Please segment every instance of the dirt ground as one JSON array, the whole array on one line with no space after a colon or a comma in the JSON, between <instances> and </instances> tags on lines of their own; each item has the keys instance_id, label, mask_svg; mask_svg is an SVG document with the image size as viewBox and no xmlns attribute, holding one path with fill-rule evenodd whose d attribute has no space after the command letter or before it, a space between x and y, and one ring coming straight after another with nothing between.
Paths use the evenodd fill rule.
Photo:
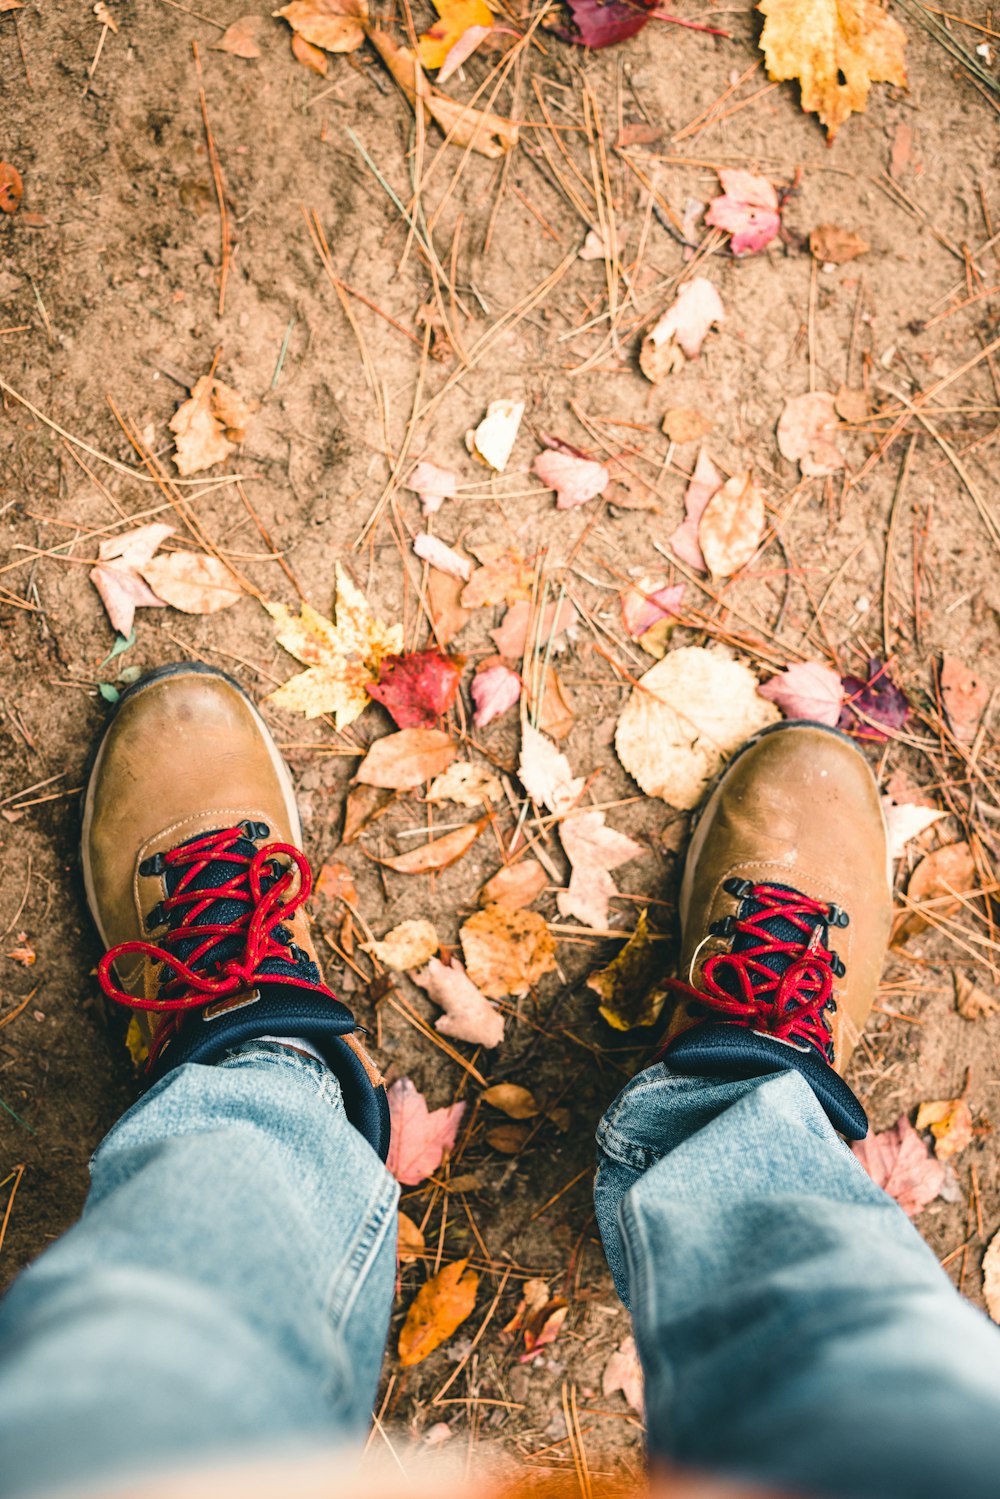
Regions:
<instances>
[{"instance_id":1,"label":"dirt ground","mask_svg":"<svg viewBox=\"0 0 1000 1499\"><path fill-rule=\"evenodd\" d=\"M0 1222L16 1166L25 1165L0 1250L3 1283L75 1219L84 1197L88 1154L135 1092L129 1064L106 1022L79 875L77 789L106 709L96 686L124 663L144 669L185 656L223 666L260 700L295 669L254 597L210 618L140 610L136 646L104 668L114 636L88 575L100 536L169 503L145 481L117 413L172 472L170 416L209 367L259 407L239 453L186 494L204 532L268 597L296 600L233 484L213 485L215 474L240 474L255 512L311 603L330 613L335 559L343 559L386 620L404 619L408 648L425 640L420 566L407 541L422 526L416 496L400 488L358 544L400 452L456 468L464 489L434 520L447 543L511 542L543 565L588 614L556 660L577 716L561 748L645 854L619 869L613 924L629 931L644 901L669 934L688 816L640 795L614 756L613 729L634 677L652 662L623 636L617 595L633 571L680 577L660 548L678 522L696 445L670 446L659 425L667 407L696 406L715 423L706 445L727 474L752 466L763 484L777 537L733 583L687 593L702 621L676 631L673 644L729 639L762 676L803 653L855 672L885 647L916 711L905 732L868 751L883 785L900 772L952 815L901 860L901 885L922 849L976 834L988 861L996 857L995 718L978 748L978 790L936 729L933 662L946 651L998 683L996 553L965 486L936 440L916 420L858 483L851 482L890 424L866 421L841 434L848 474L804 482L775 446L783 400L811 388L865 387L877 411L974 362L925 407L989 502L1000 402L996 364L981 351L997 335L996 302L986 297L923 326L998 275L996 164L996 107L907 12L909 91L879 86L830 147L792 85L773 86L735 114L676 138L758 58L759 20L744 6L707 10L686 0L680 14L731 31L729 40L655 21L622 46L591 55L543 32L520 53L491 107L523 123L519 147L501 162L423 142L420 239L431 223L447 317L466 353L496 330L477 358L424 359L419 309L434 301L434 279L394 200L412 196L414 118L370 49L331 62L324 80L292 58L287 28L262 9L259 60L210 50L252 0L224 0L214 21L165 0L110 1L117 20L87 81L103 27L90 8L28 3L0 17L0 155L24 174L23 207L0 222L0 376L6 384L0 421L0 946L6 954L23 930L38 956L30 968L0 955ZM587 1451L639 1471L642 1427L621 1396L601 1394L602 1368L629 1328L604 1262L590 1205L593 1129L605 1103L642 1061L646 1040L608 1031L581 979L616 946L562 924L558 967L512 1015L503 1047L477 1061L491 1082L514 1080L569 1116L542 1126L518 1156L498 1154L483 1136L500 1119L480 1107L455 1172L479 1179L472 1191L408 1190L404 1210L424 1225L431 1261L477 1255L483 1277L476 1312L447 1345L405 1376L387 1356L385 1419L416 1435L446 1420L457 1442L490 1443L532 1468L571 1466L562 1391L575 1391ZM1000 1173L991 1123L1000 1085L1000 1016L971 1024L955 1011L954 970L992 987L995 932L975 901L955 943L925 932L891 954L876 1014L849 1076L879 1130L923 1100L960 1094L968 1068L976 1136L917 1225L967 1295L980 1302L980 1255L1000 1223ZM339 854L343 795L358 761L343 752L386 732L390 720L375 706L347 734L264 707L297 778L310 858L348 862L373 931L430 912L449 945L500 858L490 837L434 880L379 872L364 854L408 849L426 810L409 796ZM638 337L672 299L685 252L650 209L646 181L677 215L718 193L716 166L744 166L796 187L784 211L785 235L758 256L712 255L701 267L721 292L728 318L697 361L655 387L637 370ZM478 1093L462 1069L332 959L328 973L378 1038L385 1068L413 1079L435 1106ZM561 512L528 471L545 432L618 462L605 501ZM597 218L587 121L597 118L625 271L615 340L607 340L607 265L573 258ZM571 1306L559 1340L528 1364L498 1338L526 1273L545 1279ZM527 402L510 468L494 480L466 454L464 434L499 396ZM199 43L209 119L224 174L234 242L224 315L218 316L219 220L191 42ZM803 239L822 222L858 231L871 251L842 267L817 268ZM475 757L514 770L519 740L515 713L476 733ZM472 663L488 655L502 608L479 609L455 643ZM351 327L307 230L315 212L357 328ZM448 90L466 100L502 55L478 55ZM887 568L887 524L910 436L916 440ZM426 1270L403 1268L392 1337ZM404 978L406 1001L430 1021L435 1008ZM768 82L759 70L730 99L749 99ZM509 1271L491 1326L470 1345ZM536 907L559 922L552 889Z\"/></svg>"}]
</instances>

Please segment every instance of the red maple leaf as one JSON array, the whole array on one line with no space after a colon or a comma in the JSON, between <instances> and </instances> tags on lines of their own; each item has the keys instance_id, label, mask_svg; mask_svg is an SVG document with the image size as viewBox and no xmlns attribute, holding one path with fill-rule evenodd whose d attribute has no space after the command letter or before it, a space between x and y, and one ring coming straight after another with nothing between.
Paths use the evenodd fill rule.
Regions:
<instances>
[{"instance_id":1,"label":"red maple leaf","mask_svg":"<svg viewBox=\"0 0 1000 1499\"><path fill-rule=\"evenodd\" d=\"M385 707L399 728L431 727L451 708L456 696L464 658L448 655L435 648L420 652L387 656L382 660L378 682L367 687L369 695Z\"/></svg>"}]
</instances>

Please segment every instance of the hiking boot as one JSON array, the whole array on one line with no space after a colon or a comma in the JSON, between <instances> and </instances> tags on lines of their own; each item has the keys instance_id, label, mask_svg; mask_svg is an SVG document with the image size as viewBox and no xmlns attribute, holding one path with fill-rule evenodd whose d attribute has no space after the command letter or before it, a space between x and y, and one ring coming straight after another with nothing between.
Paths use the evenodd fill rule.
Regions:
<instances>
[{"instance_id":1,"label":"hiking boot","mask_svg":"<svg viewBox=\"0 0 1000 1499\"><path fill-rule=\"evenodd\" d=\"M149 1050L145 1073L152 1082L184 1062L215 1063L236 1046L255 1038L309 1042L341 1082L347 1115L384 1159L388 1148L388 1109L381 1075L359 1040L353 1015L325 985L304 908L312 885L290 774L262 718L235 680L207 666L183 662L153 671L123 694L99 741L83 802L82 865L88 905L106 950L97 970L107 998L134 1011L133 1050Z\"/></svg>"},{"instance_id":2,"label":"hiking boot","mask_svg":"<svg viewBox=\"0 0 1000 1499\"><path fill-rule=\"evenodd\" d=\"M841 1077L871 1010L889 937L892 908L892 881L886 829L875 779L861 751L838 731L804 721L769 727L742 747L720 776L701 813L688 850L679 901L682 941L679 978L669 984L680 996L660 1056L674 1072L721 1076L752 1076L794 1067L807 1078L837 1129L850 1138L863 1138L868 1127L865 1111Z\"/></svg>"}]
</instances>

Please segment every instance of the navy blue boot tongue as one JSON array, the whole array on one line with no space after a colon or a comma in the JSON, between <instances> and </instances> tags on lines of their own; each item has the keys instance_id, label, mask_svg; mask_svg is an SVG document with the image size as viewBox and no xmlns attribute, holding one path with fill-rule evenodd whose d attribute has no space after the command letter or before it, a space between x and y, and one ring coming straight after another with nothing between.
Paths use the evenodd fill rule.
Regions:
<instances>
[{"instance_id":1,"label":"navy blue boot tongue","mask_svg":"<svg viewBox=\"0 0 1000 1499\"><path fill-rule=\"evenodd\" d=\"M710 1017L679 1034L668 1046L664 1060L671 1071L689 1075L746 1078L793 1070L803 1075L836 1129L850 1139L862 1139L868 1133L868 1118L857 1097L832 1067L832 1044L825 1060L814 1045L786 1041L746 1026L714 1020ZM775 943L792 943L801 953L810 940L800 925L779 914L758 918L767 905L748 891L740 900L738 920L752 922ZM780 978L796 959L796 953L760 951L751 961ZM714 983L734 1000L745 997L735 969L721 962L714 968ZM735 957L764 945L759 935L736 930L729 951ZM814 921L815 946L829 948L829 922L819 913ZM768 889L798 901L802 893L789 886L769 882ZM754 984L752 967L748 975ZM723 926L718 935L727 935Z\"/></svg>"},{"instance_id":2,"label":"navy blue boot tongue","mask_svg":"<svg viewBox=\"0 0 1000 1499\"><path fill-rule=\"evenodd\" d=\"M225 895L210 903L197 915L196 926L227 925L237 922L250 911L246 861L257 854L257 845L245 836L230 845L234 859L213 859L196 871L168 864L164 871L164 881L168 898L183 893L206 893L243 880L248 900L240 900ZM260 975L320 986L322 981L318 967L304 952L293 945L291 932L279 923L272 930L273 941L288 945L288 959L272 956L262 960L257 971ZM201 972L218 963L242 957L244 947L243 934L237 932L219 938L191 965L191 958L206 941L204 937L183 938L171 945L172 951L182 960ZM190 914L192 907L186 902L163 913L163 922L174 931ZM260 882L265 894L287 871L277 858ZM219 833L222 829L194 836L175 847L183 848ZM170 982L169 970L164 976L164 982Z\"/></svg>"}]
</instances>

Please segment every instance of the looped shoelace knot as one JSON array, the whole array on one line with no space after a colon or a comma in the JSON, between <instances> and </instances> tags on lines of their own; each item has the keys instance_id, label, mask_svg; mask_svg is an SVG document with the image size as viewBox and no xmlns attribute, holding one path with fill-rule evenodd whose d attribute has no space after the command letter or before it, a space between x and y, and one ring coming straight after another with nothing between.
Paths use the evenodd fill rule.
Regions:
<instances>
[{"instance_id":1,"label":"looped shoelace knot","mask_svg":"<svg viewBox=\"0 0 1000 1499\"><path fill-rule=\"evenodd\" d=\"M734 936L734 950L712 955L705 961L701 973L703 988L696 988L680 980L669 980L670 986L709 1011L779 1039L813 1046L832 1064L835 1050L823 1013L837 1008L832 996L833 979L845 972L839 957L824 945L822 938L828 923L846 924L847 916L839 908L780 886L733 881L733 892L742 895L740 913L721 924L723 933ZM769 923L790 924L801 936L783 938L768 930ZM752 901L758 907L749 915L740 914Z\"/></svg>"},{"instance_id":2,"label":"looped shoelace knot","mask_svg":"<svg viewBox=\"0 0 1000 1499\"><path fill-rule=\"evenodd\" d=\"M215 831L156 856L157 870L175 874L158 909L168 927L159 944L139 939L123 942L105 953L98 966L98 979L107 998L135 1010L166 1013L167 1019L154 1038L150 1061L179 1022L181 1012L236 995L260 981L262 964L273 958L291 964L289 934L275 931L309 898L313 876L304 854L291 844L273 842L249 855L238 846L247 841L247 828L238 826ZM133 996L117 986L112 966L132 953L163 967L156 999ZM208 909L220 902L236 902L241 909L230 921L202 921ZM204 883L216 862L239 867L219 884ZM237 957L232 954L234 938L241 949ZM174 950L187 946L184 958Z\"/></svg>"}]
</instances>

